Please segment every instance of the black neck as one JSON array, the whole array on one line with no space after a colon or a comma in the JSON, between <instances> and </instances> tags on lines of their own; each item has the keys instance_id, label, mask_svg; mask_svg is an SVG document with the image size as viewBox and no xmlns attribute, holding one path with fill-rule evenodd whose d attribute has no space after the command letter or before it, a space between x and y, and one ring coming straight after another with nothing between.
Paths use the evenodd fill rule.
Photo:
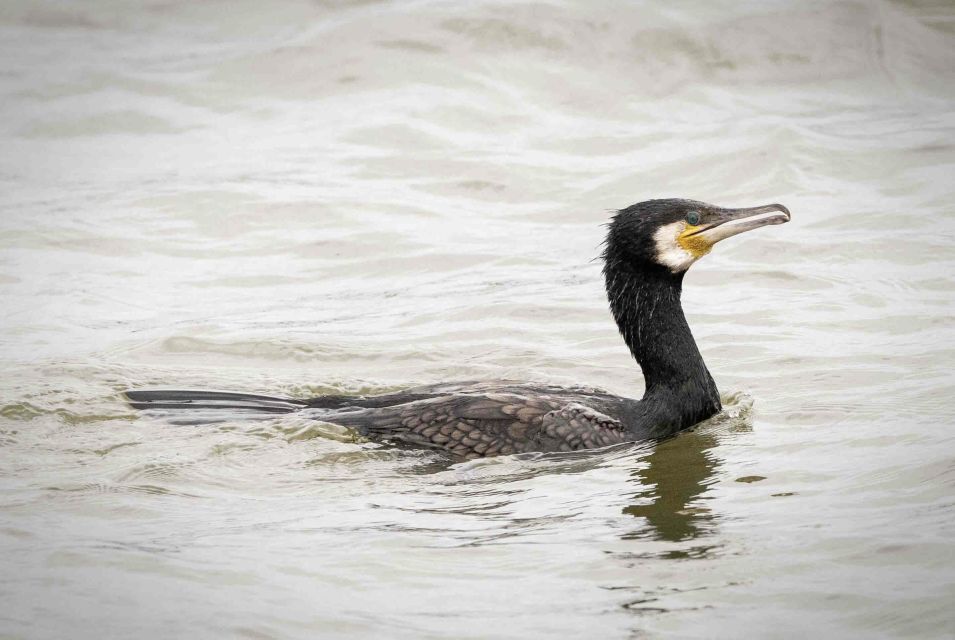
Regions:
<instances>
[{"instance_id":1,"label":"black neck","mask_svg":"<svg viewBox=\"0 0 955 640\"><path fill-rule=\"evenodd\" d=\"M683 273L674 274L666 268L608 259L605 267L606 287L611 309L621 334L644 375L646 388L639 412L641 426L650 430L657 436L666 436L697 423L721 410L719 397L715 384L704 363L685 318L681 304Z\"/></svg>"}]
</instances>

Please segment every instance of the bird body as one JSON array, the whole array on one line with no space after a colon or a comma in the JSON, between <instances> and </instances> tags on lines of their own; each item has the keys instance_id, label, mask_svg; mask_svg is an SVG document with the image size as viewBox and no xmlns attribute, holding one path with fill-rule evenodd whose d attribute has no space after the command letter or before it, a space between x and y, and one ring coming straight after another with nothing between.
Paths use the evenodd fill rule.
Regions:
<instances>
[{"instance_id":1,"label":"bird body","mask_svg":"<svg viewBox=\"0 0 955 640\"><path fill-rule=\"evenodd\" d=\"M499 381L445 383L416 387L388 394L367 397L330 395L304 400L208 391L136 390L125 392L133 408L163 410L198 409L216 410L229 409L264 414L303 412L310 417L351 428L369 438L405 446L437 448L465 458L538 451L573 451L633 441L668 437L716 414L721 408L718 391L692 336L681 306L682 280L687 269L722 239L761 226L789 221L789 210L777 204L749 209L724 209L693 200L651 200L620 210L611 222L603 255L605 285L610 308L621 335L644 374L645 390L641 400L613 395L601 389Z\"/></svg>"}]
</instances>

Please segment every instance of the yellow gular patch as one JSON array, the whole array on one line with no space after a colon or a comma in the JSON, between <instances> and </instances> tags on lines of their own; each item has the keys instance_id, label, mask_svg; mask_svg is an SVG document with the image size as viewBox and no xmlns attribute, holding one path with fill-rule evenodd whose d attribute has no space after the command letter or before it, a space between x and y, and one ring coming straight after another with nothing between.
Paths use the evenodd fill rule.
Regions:
<instances>
[{"instance_id":1,"label":"yellow gular patch","mask_svg":"<svg viewBox=\"0 0 955 640\"><path fill-rule=\"evenodd\" d=\"M704 238L703 234L690 235L704 228L700 225L696 226L686 224L684 229L679 235L677 239L680 246L697 259L709 253L713 245Z\"/></svg>"}]
</instances>

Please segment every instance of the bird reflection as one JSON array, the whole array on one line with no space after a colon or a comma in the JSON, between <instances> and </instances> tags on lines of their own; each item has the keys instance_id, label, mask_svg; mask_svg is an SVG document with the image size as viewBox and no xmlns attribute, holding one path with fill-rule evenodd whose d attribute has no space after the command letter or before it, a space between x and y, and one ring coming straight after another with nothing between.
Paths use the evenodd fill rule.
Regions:
<instances>
[{"instance_id":1,"label":"bird reflection","mask_svg":"<svg viewBox=\"0 0 955 640\"><path fill-rule=\"evenodd\" d=\"M668 542L680 542L690 540L708 532L714 515L697 500L707 489L719 464L710 451L717 445L716 435L694 430L659 443L643 461L647 463L630 474L644 489L634 496L636 502L622 509L624 513L645 519L647 526L625 538L643 538L647 537Z\"/></svg>"}]
</instances>

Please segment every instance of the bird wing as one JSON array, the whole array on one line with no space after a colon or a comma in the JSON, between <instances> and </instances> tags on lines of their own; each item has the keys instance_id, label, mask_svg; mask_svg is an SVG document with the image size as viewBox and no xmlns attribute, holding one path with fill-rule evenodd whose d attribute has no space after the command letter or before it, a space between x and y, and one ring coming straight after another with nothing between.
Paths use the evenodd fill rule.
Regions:
<instances>
[{"instance_id":1,"label":"bird wing","mask_svg":"<svg viewBox=\"0 0 955 640\"><path fill-rule=\"evenodd\" d=\"M542 383L531 383L505 379L496 380L447 382L417 386L404 390L405 393L416 394L452 395L467 394L502 394L515 393L533 395L550 395L572 393L579 395L608 395L607 391L599 388L581 385L564 386Z\"/></svg>"},{"instance_id":2,"label":"bird wing","mask_svg":"<svg viewBox=\"0 0 955 640\"><path fill-rule=\"evenodd\" d=\"M604 446L628 440L627 432L620 422L587 406L553 397L498 393L444 396L390 407L341 412L321 417L327 421L353 427L370 437L410 444L444 449L466 458L534 451L565 451Z\"/></svg>"},{"instance_id":3,"label":"bird wing","mask_svg":"<svg viewBox=\"0 0 955 640\"><path fill-rule=\"evenodd\" d=\"M633 439L621 422L588 406L578 403L569 403L559 409L546 414L542 421L542 431L549 437L559 441L561 451L603 447L628 441Z\"/></svg>"}]
</instances>

